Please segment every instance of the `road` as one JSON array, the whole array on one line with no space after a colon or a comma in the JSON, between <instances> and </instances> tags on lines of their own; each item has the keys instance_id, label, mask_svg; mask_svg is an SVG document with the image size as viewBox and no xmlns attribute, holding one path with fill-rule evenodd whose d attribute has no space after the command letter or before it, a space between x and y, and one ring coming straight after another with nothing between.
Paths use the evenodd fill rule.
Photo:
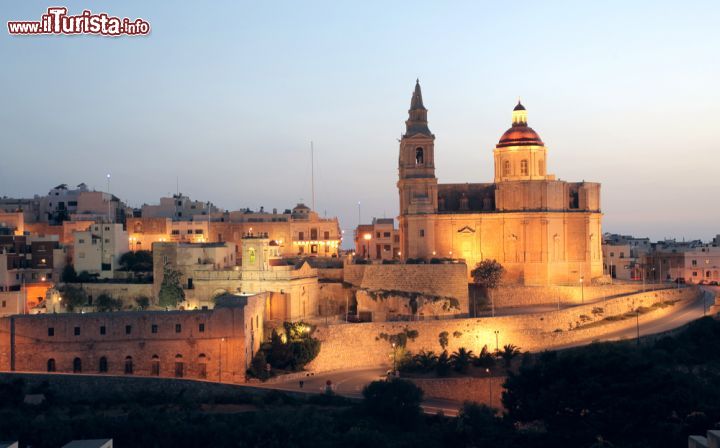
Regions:
<instances>
[{"instance_id":1,"label":"road","mask_svg":"<svg viewBox=\"0 0 720 448\"><path fill-rule=\"evenodd\" d=\"M270 384L264 384L259 387L298 392L322 393L326 387L326 381L331 381L334 392L340 395L352 398L361 398L363 387L373 381L384 379L388 369L384 367L346 370L314 374L304 378L304 387L300 388L299 381L295 380ZM692 321L702 317L713 303L713 297L720 291L719 287L703 287L704 293L701 297L693 301L679 305L672 313L644 323L640 324L640 336L664 332L680 327ZM548 349L562 349L580 346L599 341L612 341L636 338L638 329L633 325L631 328L610 332L601 338L596 338L581 340L569 345L550 347ZM430 398L423 401L423 410L427 413L434 414L440 411L449 416L456 416L462 403L454 401Z\"/></svg>"}]
</instances>

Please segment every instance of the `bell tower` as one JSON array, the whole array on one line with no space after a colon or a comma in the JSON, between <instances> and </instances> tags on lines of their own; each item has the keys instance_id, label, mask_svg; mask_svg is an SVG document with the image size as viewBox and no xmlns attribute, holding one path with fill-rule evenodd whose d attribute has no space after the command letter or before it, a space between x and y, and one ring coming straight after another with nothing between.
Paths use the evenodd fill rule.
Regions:
<instances>
[{"instance_id":1,"label":"bell tower","mask_svg":"<svg viewBox=\"0 0 720 448\"><path fill-rule=\"evenodd\" d=\"M436 214L438 209L438 189L434 161L434 143L435 137L428 128L427 111L423 103L419 80L417 80L411 101L408 120L406 122L406 131L400 140L399 163L399 179L397 184L400 198L400 213L399 222L401 234L401 258L429 256L434 249L434 225L430 215Z\"/></svg>"}]
</instances>

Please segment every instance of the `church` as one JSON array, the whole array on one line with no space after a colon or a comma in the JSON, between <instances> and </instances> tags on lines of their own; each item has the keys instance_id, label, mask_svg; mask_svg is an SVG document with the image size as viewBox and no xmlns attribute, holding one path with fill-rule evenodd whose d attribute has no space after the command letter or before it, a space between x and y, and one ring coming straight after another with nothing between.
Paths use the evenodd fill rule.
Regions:
<instances>
[{"instance_id":1,"label":"church","mask_svg":"<svg viewBox=\"0 0 720 448\"><path fill-rule=\"evenodd\" d=\"M452 258L465 260L469 272L482 260L495 259L506 268L504 281L525 285L577 285L602 276L600 184L592 182L565 182L548 173L547 149L540 137L528 124L526 108L519 102L512 112L512 125L501 137L494 150L494 183L439 184L435 173L434 134L430 131L420 86L418 81L412 96L405 132L400 140L398 189L400 200L399 229L401 237L400 248L402 258Z\"/></svg>"}]
</instances>

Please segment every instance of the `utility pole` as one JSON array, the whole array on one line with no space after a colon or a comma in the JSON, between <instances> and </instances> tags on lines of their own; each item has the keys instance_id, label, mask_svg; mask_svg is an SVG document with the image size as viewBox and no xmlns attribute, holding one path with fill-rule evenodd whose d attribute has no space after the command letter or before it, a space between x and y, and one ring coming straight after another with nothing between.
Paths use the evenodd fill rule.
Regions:
<instances>
[{"instance_id":1,"label":"utility pole","mask_svg":"<svg viewBox=\"0 0 720 448\"><path fill-rule=\"evenodd\" d=\"M639 309L640 308L636 309L636 322L637 340L637 344L639 347L640 343L640 336L639 319L640 311L639 313Z\"/></svg>"},{"instance_id":2,"label":"utility pole","mask_svg":"<svg viewBox=\"0 0 720 448\"><path fill-rule=\"evenodd\" d=\"M499 334L499 330L495 330L494 332L496 341L496 354L499 353L499 340L498 336Z\"/></svg>"},{"instance_id":3,"label":"utility pole","mask_svg":"<svg viewBox=\"0 0 720 448\"><path fill-rule=\"evenodd\" d=\"M315 211L315 195L314 172L314 148L313 141L310 142L311 156L311 191L312 199L311 197L312 210Z\"/></svg>"}]
</instances>

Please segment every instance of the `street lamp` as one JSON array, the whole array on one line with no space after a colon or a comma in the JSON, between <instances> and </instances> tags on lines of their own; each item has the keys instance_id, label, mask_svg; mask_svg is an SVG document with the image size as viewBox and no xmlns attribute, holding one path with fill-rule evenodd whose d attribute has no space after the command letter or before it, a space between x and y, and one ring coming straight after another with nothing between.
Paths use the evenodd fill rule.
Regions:
<instances>
[{"instance_id":1,"label":"street lamp","mask_svg":"<svg viewBox=\"0 0 720 448\"><path fill-rule=\"evenodd\" d=\"M490 369L486 367L485 371L488 375L489 395L489 407L493 406L492 402L493 398L492 389L492 379L490 371Z\"/></svg>"},{"instance_id":2,"label":"street lamp","mask_svg":"<svg viewBox=\"0 0 720 448\"><path fill-rule=\"evenodd\" d=\"M496 341L496 353L499 353L499 330L494 330L495 337Z\"/></svg>"},{"instance_id":3,"label":"street lamp","mask_svg":"<svg viewBox=\"0 0 720 448\"><path fill-rule=\"evenodd\" d=\"M584 276L582 276L580 277L581 293L581 303L584 304Z\"/></svg>"}]
</instances>

